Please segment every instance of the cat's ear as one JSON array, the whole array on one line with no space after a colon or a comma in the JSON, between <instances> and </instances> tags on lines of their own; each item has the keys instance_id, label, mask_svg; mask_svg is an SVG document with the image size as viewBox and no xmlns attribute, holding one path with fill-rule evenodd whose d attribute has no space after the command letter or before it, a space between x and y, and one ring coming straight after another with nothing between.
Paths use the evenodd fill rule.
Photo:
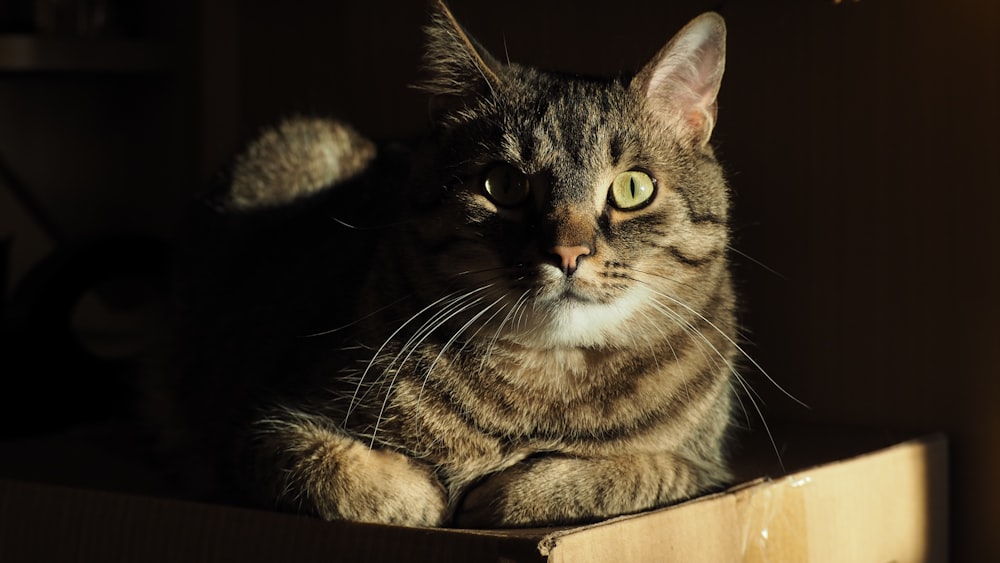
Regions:
<instances>
[{"instance_id":1,"label":"cat's ear","mask_svg":"<svg viewBox=\"0 0 1000 563\"><path fill-rule=\"evenodd\" d=\"M443 1L439 0L435 3L431 22L425 29L427 36L425 59L428 76L417 86L431 94L431 110L434 115L467 103L470 98L485 95L494 95L501 83L500 74L502 65L463 29Z\"/></svg>"},{"instance_id":2,"label":"cat's ear","mask_svg":"<svg viewBox=\"0 0 1000 563\"><path fill-rule=\"evenodd\" d=\"M672 128L676 128L679 134L703 145L708 142L715 124L717 104L716 100L724 70L726 29L723 17L711 12L700 15L689 23L637 74L632 84L646 101L646 106L658 120Z\"/></svg>"}]
</instances>

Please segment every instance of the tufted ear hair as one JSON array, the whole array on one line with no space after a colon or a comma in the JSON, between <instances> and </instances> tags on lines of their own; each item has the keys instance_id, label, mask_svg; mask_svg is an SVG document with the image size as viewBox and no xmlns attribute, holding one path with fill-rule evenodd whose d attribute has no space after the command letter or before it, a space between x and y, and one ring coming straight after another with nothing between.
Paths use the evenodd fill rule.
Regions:
<instances>
[{"instance_id":1,"label":"tufted ear hair","mask_svg":"<svg viewBox=\"0 0 1000 563\"><path fill-rule=\"evenodd\" d=\"M715 124L717 108L716 100L720 87L725 65L725 45L726 31L724 19L717 14L709 12L695 18L673 37L633 80L633 86L645 100L647 109L663 124L676 130L682 137L690 139L699 145L707 144Z\"/></svg>"},{"instance_id":2,"label":"tufted ear hair","mask_svg":"<svg viewBox=\"0 0 1000 563\"><path fill-rule=\"evenodd\" d=\"M431 94L431 111L435 116L456 106L464 105L471 98L479 96L493 96L501 84L500 76L502 65L461 26L443 1L437 0L434 4L434 11L429 25L425 27L427 42L424 58L428 77L418 84L419 88Z\"/></svg>"}]
</instances>

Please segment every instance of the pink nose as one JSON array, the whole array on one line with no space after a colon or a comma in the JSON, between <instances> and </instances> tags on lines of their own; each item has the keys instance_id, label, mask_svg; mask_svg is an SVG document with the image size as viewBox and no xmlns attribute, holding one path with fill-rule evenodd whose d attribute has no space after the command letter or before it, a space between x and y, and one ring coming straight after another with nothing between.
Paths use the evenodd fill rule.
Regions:
<instances>
[{"instance_id":1,"label":"pink nose","mask_svg":"<svg viewBox=\"0 0 1000 563\"><path fill-rule=\"evenodd\" d=\"M576 271L578 264L578 260L582 257L590 254L591 250L588 246L582 245L577 246L556 246L551 249L552 254L558 257L558 262L561 268L566 275L571 275Z\"/></svg>"}]
</instances>

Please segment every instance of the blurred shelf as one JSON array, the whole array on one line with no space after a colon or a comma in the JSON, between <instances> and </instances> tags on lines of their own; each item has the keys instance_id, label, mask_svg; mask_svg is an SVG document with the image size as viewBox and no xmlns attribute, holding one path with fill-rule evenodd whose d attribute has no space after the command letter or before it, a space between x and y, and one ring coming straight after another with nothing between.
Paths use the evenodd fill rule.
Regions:
<instances>
[{"instance_id":1,"label":"blurred shelf","mask_svg":"<svg viewBox=\"0 0 1000 563\"><path fill-rule=\"evenodd\" d=\"M105 38L87 38L22 34L0 34L0 73L78 72L145 73L168 72L173 66L169 43L155 41Z\"/></svg>"}]
</instances>

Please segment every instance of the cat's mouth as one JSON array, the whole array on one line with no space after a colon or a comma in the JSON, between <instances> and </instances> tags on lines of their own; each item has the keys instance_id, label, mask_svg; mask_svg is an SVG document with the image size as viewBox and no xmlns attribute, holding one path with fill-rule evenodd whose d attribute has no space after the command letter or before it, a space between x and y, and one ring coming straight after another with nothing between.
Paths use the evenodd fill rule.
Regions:
<instances>
[{"instance_id":1,"label":"cat's mouth","mask_svg":"<svg viewBox=\"0 0 1000 563\"><path fill-rule=\"evenodd\" d=\"M592 284L578 275L566 277L562 272L550 267L543 267L528 275L522 274L515 278L512 284L513 288L522 288L533 292L535 303L542 306L555 307L570 305L600 304L606 301L598 297Z\"/></svg>"},{"instance_id":2,"label":"cat's mouth","mask_svg":"<svg viewBox=\"0 0 1000 563\"><path fill-rule=\"evenodd\" d=\"M544 303L555 306L574 304L594 304L599 302L584 291L576 284L570 280L566 280L557 287L552 289L549 293L538 300Z\"/></svg>"},{"instance_id":3,"label":"cat's mouth","mask_svg":"<svg viewBox=\"0 0 1000 563\"><path fill-rule=\"evenodd\" d=\"M556 300L559 301L574 303L594 303L595 301L591 298L582 294L573 287L566 287L557 295Z\"/></svg>"}]
</instances>

